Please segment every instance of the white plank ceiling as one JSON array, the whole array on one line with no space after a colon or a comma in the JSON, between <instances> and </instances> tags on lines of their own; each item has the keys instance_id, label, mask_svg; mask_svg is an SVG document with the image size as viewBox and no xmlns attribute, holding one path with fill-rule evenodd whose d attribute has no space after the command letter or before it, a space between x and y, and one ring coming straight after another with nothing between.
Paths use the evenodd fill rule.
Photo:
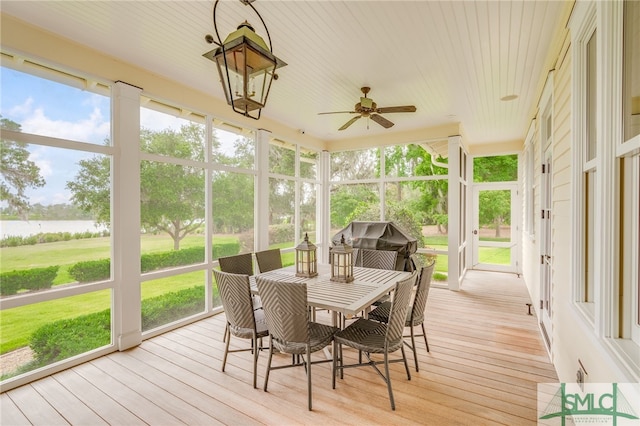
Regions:
<instances>
[{"instance_id":1,"label":"white plank ceiling","mask_svg":"<svg viewBox=\"0 0 640 426\"><path fill-rule=\"evenodd\" d=\"M288 63L274 83L263 115L325 140L333 140L424 128L454 122L461 122L470 145L524 139L531 119L532 107L537 101L540 82L548 72L544 64L552 37L561 24L559 17L565 5L562 1L353 1L259 0L253 3L268 26L274 54ZM214 34L212 18L213 1L24 1L2 0L2 12L161 75L222 98L223 94L212 63L201 55L214 48L203 40L206 34ZM319 112L352 110L361 95L361 86L371 86L370 96L380 106L415 105L418 112L385 114L396 125L387 130L372 121L363 118L342 132L337 129L353 116L349 114L318 115ZM222 39L245 19L252 23L258 33L267 38L255 12L236 0L225 0L218 5L218 27ZM518 95L514 101L500 101L507 95Z\"/></svg>"}]
</instances>

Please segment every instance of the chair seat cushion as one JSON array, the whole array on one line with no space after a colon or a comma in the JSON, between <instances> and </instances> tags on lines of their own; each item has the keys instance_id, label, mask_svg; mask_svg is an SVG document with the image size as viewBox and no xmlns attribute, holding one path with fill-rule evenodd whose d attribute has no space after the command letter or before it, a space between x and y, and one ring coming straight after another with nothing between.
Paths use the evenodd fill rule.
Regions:
<instances>
[{"instance_id":1,"label":"chair seat cushion","mask_svg":"<svg viewBox=\"0 0 640 426\"><path fill-rule=\"evenodd\" d=\"M391 306L391 302L384 302L369 313L368 317L371 319L382 322L388 322L389 315ZM424 313L416 313L413 318L411 308L407 313L405 324L408 327L421 325L424 321Z\"/></svg>"},{"instance_id":2,"label":"chair seat cushion","mask_svg":"<svg viewBox=\"0 0 640 426\"><path fill-rule=\"evenodd\" d=\"M268 329L264 312L262 309L253 311L256 325L256 338L265 337L269 335ZM229 325L229 329L232 335L236 336L236 337L248 339L252 338L253 332L253 328L245 328Z\"/></svg>"},{"instance_id":3,"label":"chair seat cushion","mask_svg":"<svg viewBox=\"0 0 640 426\"><path fill-rule=\"evenodd\" d=\"M335 336L336 342L369 353L385 353L385 337L387 328L387 324L367 319L360 318L343 330L339 331ZM401 338L393 342L389 342L388 351L392 352L399 349L403 343Z\"/></svg>"},{"instance_id":4,"label":"chair seat cushion","mask_svg":"<svg viewBox=\"0 0 640 426\"><path fill-rule=\"evenodd\" d=\"M389 317L391 305L391 302L387 301L379 305L368 314L368 318L377 321L387 323Z\"/></svg>"},{"instance_id":5,"label":"chair seat cushion","mask_svg":"<svg viewBox=\"0 0 640 426\"><path fill-rule=\"evenodd\" d=\"M339 328L314 322L309 322L309 336L310 352L315 352L322 349L332 342L334 334L340 330ZM306 354L306 343L302 342L283 342L277 339L272 336L273 345L280 351L293 354Z\"/></svg>"}]
</instances>

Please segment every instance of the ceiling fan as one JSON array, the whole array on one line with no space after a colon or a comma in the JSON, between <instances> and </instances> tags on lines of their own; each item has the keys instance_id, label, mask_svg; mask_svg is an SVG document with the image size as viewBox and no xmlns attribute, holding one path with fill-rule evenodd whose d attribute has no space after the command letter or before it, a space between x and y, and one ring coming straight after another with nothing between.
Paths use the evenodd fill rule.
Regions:
<instances>
[{"instance_id":1,"label":"ceiling fan","mask_svg":"<svg viewBox=\"0 0 640 426\"><path fill-rule=\"evenodd\" d=\"M361 90L365 97L360 97L360 101L354 107L354 111L340 111L319 113L319 115L328 114L337 114L341 113L360 114L357 116L352 118L337 130L344 130L351 126L354 122L363 117L370 118L385 128L393 127L394 123L378 114L388 113L409 112L416 112L416 106L405 106L379 107L377 105L372 99L367 97L371 87L362 87Z\"/></svg>"}]
</instances>

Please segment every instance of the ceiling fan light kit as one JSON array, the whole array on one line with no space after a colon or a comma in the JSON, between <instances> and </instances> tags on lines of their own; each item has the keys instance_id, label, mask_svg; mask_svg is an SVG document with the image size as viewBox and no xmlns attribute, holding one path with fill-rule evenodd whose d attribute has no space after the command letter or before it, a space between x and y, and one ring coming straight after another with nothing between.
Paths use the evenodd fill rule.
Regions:
<instances>
[{"instance_id":1,"label":"ceiling fan light kit","mask_svg":"<svg viewBox=\"0 0 640 426\"><path fill-rule=\"evenodd\" d=\"M272 81L277 79L276 69L288 65L273 54L272 45L268 30L264 21L252 4L252 0L240 0L244 5L248 5L257 14L265 29L268 40L268 44L256 33L254 29L246 20L222 42L217 28L216 13L217 7L220 0L216 0L213 9L213 21L216 38L208 34L204 39L209 43L214 43L219 47L202 55L216 64L227 102L237 113L258 120L261 114L261 110L266 104Z\"/></svg>"},{"instance_id":2,"label":"ceiling fan light kit","mask_svg":"<svg viewBox=\"0 0 640 426\"><path fill-rule=\"evenodd\" d=\"M367 86L360 88L365 97L360 97L360 102L356 103L353 111L339 111L319 113L318 115L347 113L352 114L360 114L357 116L352 118L337 130L341 131L346 129L359 119L363 117L369 118L383 127L388 129L395 124L379 114L388 113L411 112L416 112L416 107L412 105L402 106L382 107L378 108L377 104L372 99L367 97L368 94L371 89Z\"/></svg>"}]
</instances>

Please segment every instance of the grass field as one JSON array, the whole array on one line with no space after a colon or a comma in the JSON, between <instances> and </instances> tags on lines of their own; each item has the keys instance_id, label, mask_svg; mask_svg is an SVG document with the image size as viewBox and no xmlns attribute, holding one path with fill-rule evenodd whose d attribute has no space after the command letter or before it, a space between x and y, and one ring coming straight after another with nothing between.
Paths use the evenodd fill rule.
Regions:
<instances>
[{"instance_id":1,"label":"grass field","mask_svg":"<svg viewBox=\"0 0 640 426\"><path fill-rule=\"evenodd\" d=\"M97 312L110 308L111 304L111 290L104 290L81 295L0 311L0 323L2 330L0 337L0 354L28 345L30 335L44 324L85 314ZM1 267L2 272L57 265L61 266L53 286L73 282L67 271L74 264L80 261L103 259L110 256L110 239L106 237L58 242L16 247L8 247L0 249ZM141 283L142 300L204 283L204 272L195 272ZM141 249L143 253L163 252L172 250L173 244L171 239L163 236L143 235L141 239ZM188 236L181 241L181 249L204 245L202 236Z\"/></svg>"},{"instance_id":2,"label":"grass field","mask_svg":"<svg viewBox=\"0 0 640 426\"><path fill-rule=\"evenodd\" d=\"M29 338L32 332L46 323L108 309L111 305L111 290L101 291L0 311L0 323L2 330L0 337L0 354L28 345ZM109 237L66 241L25 246L0 248L0 271L4 272L56 265L61 266L53 285L58 285L74 282L67 271L72 265L80 261L103 259L110 257L110 240ZM144 282L141 286L142 300L205 283L204 272L200 271ZM156 235L142 235L141 240L141 253L153 253L169 251L173 248L173 241L166 236ZM509 264L509 250L489 248L481 251L481 261L496 264ZM181 248L202 246L204 241L202 236L188 236L181 241ZM439 250L446 250L447 246L446 236L428 239L429 247ZM448 266L448 255L438 255L435 271L445 276ZM283 254L283 265L292 265L295 261L295 252ZM280 244L280 248L290 247L288 243ZM223 238L217 237L216 242L224 242Z\"/></svg>"}]
</instances>

